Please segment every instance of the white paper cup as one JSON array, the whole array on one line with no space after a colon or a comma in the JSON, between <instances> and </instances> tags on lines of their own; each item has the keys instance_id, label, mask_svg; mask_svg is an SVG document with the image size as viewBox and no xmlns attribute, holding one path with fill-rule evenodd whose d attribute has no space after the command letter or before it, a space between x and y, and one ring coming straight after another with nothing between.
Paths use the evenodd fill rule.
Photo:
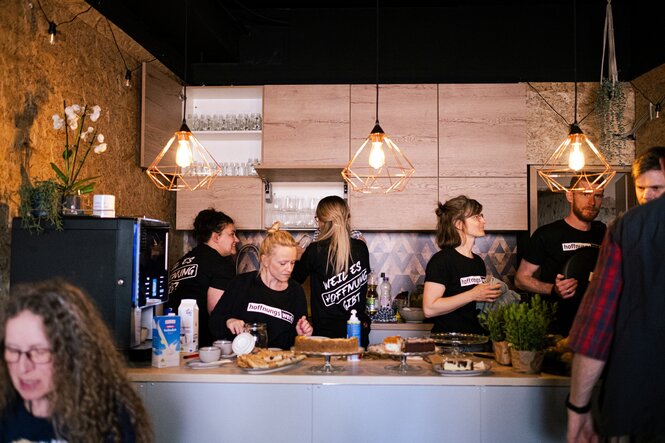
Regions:
<instances>
[{"instance_id":1,"label":"white paper cup","mask_svg":"<svg viewBox=\"0 0 665 443\"><path fill-rule=\"evenodd\" d=\"M93 196L93 215L104 217L115 217L115 195L107 195L99 194Z\"/></svg>"}]
</instances>

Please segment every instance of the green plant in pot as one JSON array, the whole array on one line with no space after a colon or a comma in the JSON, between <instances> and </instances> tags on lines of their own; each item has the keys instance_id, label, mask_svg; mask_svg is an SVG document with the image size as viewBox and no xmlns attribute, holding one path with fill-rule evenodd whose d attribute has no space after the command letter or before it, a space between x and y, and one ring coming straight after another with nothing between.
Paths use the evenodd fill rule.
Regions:
<instances>
[{"instance_id":1,"label":"green plant in pot","mask_svg":"<svg viewBox=\"0 0 665 443\"><path fill-rule=\"evenodd\" d=\"M514 370L527 373L539 373L542 365L545 350L548 345L547 334L549 326L554 317L556 306L541 299L540 295L535 295L529 302L510 305L505 314L505 324L506 338L511 347L511 359Z\"/></svg>"},{"instance_id":2,"label":"green plant in pot","mask_svg":"<svg viewBox=\"0 0 665 443\"><path fill-rule=\"evenodd\" d=\"M506 339L506 313L511 305L507 304L497 306L493 309L484 312L479 315L479 320L481 325L488 330L490 338L492 342L496 361L500 364L505 365L510 365L511 359L509 347L509 343Z\"/></svg>"},{"instance_id":3,"label":"green plant in pot","mask_svg":"<svg viewBox=\"0 0 665 443\"><path fill-rule=\"evenodd\" d=\"M28 182L22 184L19 190L20 198L19 214L21 218L21 224L23 228L27 229L31 232L43 232L43 222L51 223L58 230L62 229L61 210L61 192L56 182L52 180L45 180L43 181L38 181L33 184Z\"/></svg>"}]
</instances>

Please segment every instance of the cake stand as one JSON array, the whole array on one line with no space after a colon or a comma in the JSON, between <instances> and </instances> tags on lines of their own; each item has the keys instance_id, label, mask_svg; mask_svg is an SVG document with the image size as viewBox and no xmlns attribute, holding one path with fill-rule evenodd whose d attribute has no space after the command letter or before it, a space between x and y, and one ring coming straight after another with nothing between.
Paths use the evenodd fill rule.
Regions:
<instances>
[{"instance_id":1,"label":"cake stand","mask_svg":"<svg viewBox=\"0 0 665 443\"><path fill-rule=\"evenodd\" d=\"M376 355L383 356L399 357L401 362L397 365L390 365L383 367L387 370L396 372L400 374L406 374L420 371L424 368L407 364L407 357L414 356L427 356L435 353L435 351L415 352L388 352L380 345L370 345L368 352Z\"/></svg>"},{"instance_id":2,"label":"cake stand","mask_svg":"<svg viewBox=\"0 0 665 443\"><path fill-rule=\"evenodd\" d=\"M361 354L364 349L359 347L356 351L352 352L323 352L301 351L296 351L309 357L324 357L325 361L322 366L313 366L309 368L309 371L318 374L333 374L339 372L343 372L346 368L338 366L333 366L331 363L331 357L336 356L348 356Z\"/></svg>"},{"instance_id":3,"label":"cake stand","mask_svg":"<svg viewBox=\"0 0 665 443\"><path fill-rule=\"evenodd\" d=\"M430 337L434 340L436 344L443 345L452 346L451 357L461 357L463 353L459 350L459 346L467 346L487 343L488 337L483 335L466 333L447 332L445 333L432 333Z\"/></svg>"}]
</instances>

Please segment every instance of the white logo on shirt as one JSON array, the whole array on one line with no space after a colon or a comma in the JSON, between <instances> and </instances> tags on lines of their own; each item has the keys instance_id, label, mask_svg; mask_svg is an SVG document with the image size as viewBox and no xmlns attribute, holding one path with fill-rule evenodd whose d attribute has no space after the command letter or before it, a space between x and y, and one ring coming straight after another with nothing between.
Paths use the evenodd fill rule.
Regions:
<instances>
[{"instance_id":1,"label":"white logo on shirt","mask_svg":"<svg viewBox=\"0 0 665 443\"><path fill-rule=\"evenodd\" d=\"M594 246L590 243L586 243L572 242L570 243L562 243L562 250L565 251L572 251L585 247Z\"/></svg>"},{"instance_id":2,"label":"white logo on shirt","mask_svg":"<svg viewBox=\"0 0 665 443\"><path fill-rule=\"evenodd\" d=\"M259 303L248 303L247 310L249 312L255 312L260 313L279 319L286 321L292 324L294 320L294 315L290 312L263 304Z\"/></svg>"},{"instance_id":3,"label":"white logo on shirt","mask_svg":"<svg viewBox=\"0 0 665 443\"><path fill-rule=\"evenodd\" d=\"M467 276L469 277L464 277L460 278L460 286L463 287L479 284L483 283L483 276Z\"/></svg>"},{"instance_id":4,"label":"white logo on shirt","mask_svg":"<svg viewBox=\"0 0 665 443\"><path fill-rule=\"evenodd\" d=\"M321 294L322 300L325 306L329 306L341 303L345 310L348 310L360 301L360 289L367 280L367 269L362 268L359 261L350 266L349 271L350 275L345 272L336 275L323 282L324 287L327 291Z\"/></svg>"}]
</instances>

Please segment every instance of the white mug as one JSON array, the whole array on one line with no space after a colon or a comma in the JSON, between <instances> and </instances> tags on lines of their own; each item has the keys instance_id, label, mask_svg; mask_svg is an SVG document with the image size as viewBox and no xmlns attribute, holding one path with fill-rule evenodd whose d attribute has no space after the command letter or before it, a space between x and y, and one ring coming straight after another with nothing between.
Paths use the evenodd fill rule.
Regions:
<instances>
[{"instance_id":1,"label":"white mug","mask_svg":"<svg viewBox=\"0 0 665 443\"><path fill-rule=\"evenodd\" d=\"M93 215L104 217L115 217L115 195L108 195L98 194L94 195L93 202Z\"/></svg>"}]
</instances>

